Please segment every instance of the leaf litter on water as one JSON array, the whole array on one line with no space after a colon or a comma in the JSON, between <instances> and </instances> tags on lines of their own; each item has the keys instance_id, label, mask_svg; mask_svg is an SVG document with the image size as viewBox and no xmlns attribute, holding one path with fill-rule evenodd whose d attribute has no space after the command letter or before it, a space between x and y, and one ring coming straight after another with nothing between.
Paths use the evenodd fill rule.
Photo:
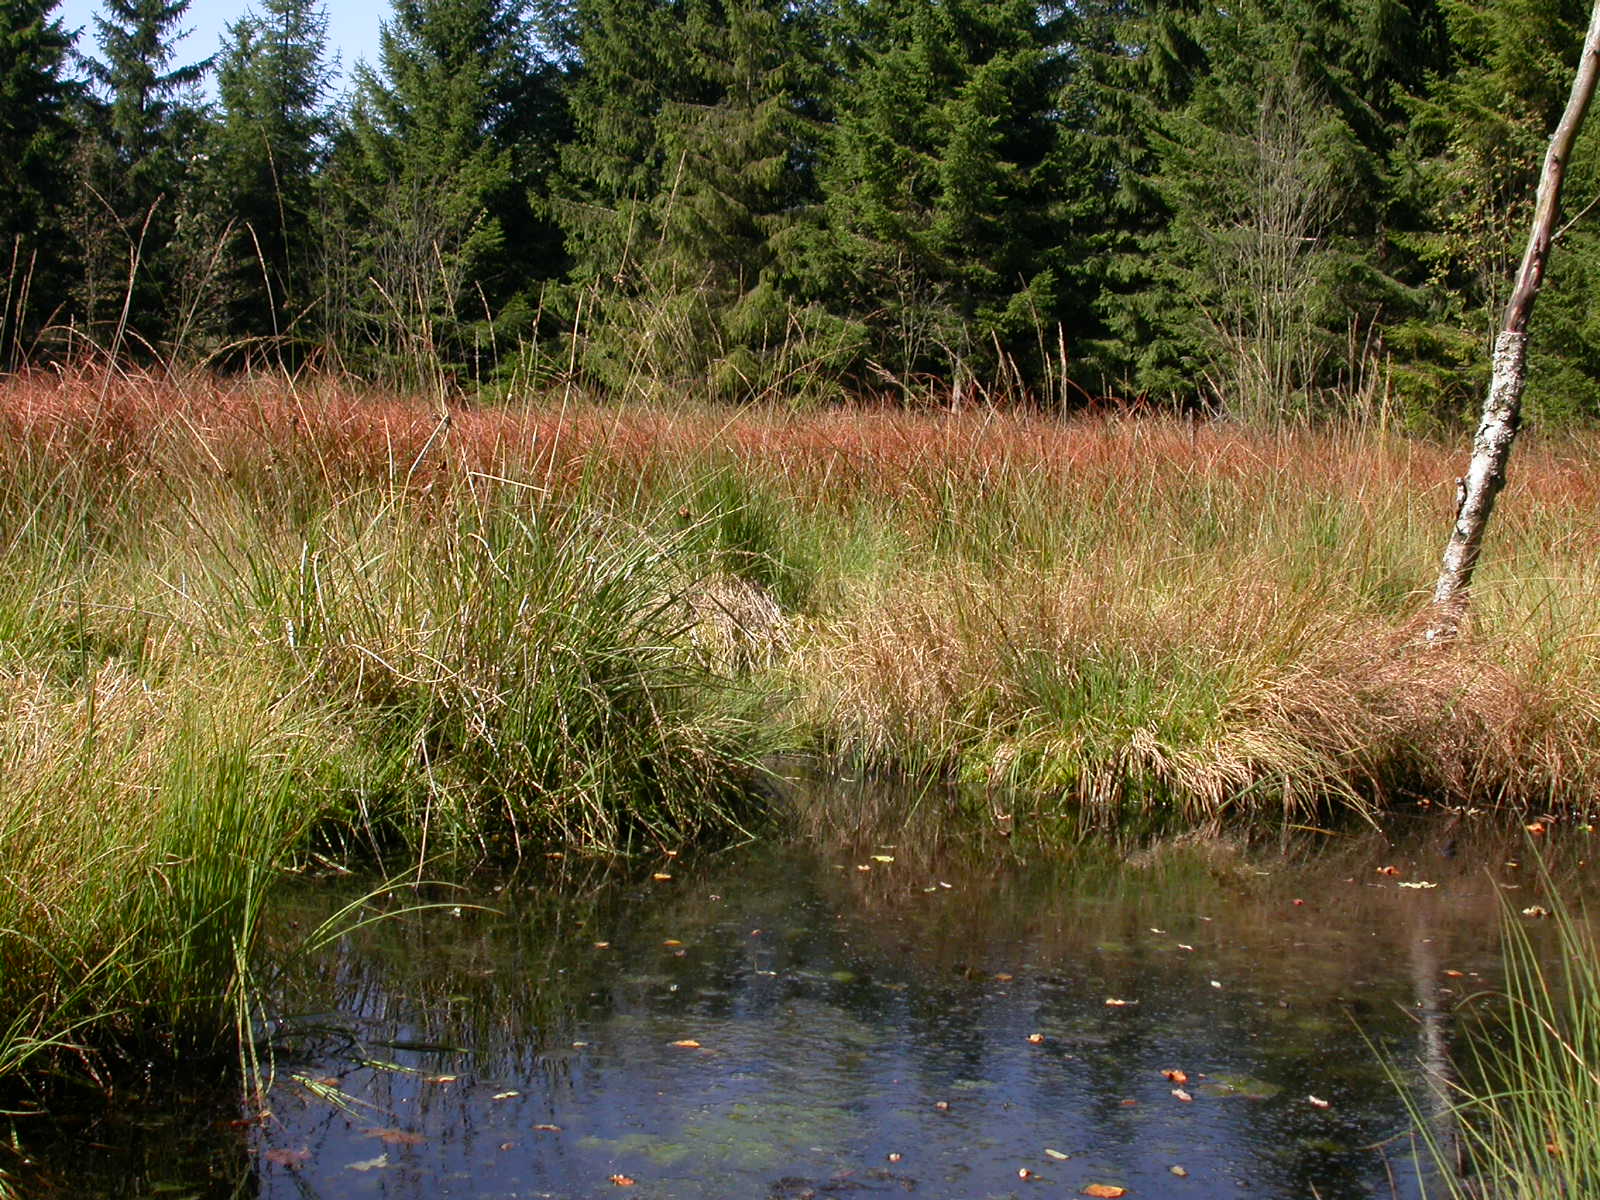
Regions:
<instances>
[{"instance_id":1,"label":"leaf litter on water","mask_svg":"<svg viewBox=\"0 0 1600 1200\"><path fill-rule=\"evenodd\" d=\"M378 1138L386 1144L411 1146L423 1144L426 1140L424 1135L411 1131L395 1128L374 1128L362 1131L364 1136Z\"/></svg>"}]
</instances>

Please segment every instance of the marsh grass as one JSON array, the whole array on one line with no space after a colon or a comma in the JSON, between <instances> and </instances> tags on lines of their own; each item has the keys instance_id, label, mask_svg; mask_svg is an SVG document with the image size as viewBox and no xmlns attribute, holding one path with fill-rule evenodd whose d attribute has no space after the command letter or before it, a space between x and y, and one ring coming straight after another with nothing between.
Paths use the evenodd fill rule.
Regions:
<instances>
[{"instance_id":1,"label":"marsh grass","mask_svg":"<svg viewBox=\"0 0 1600 1200\"><path fill-rule=\"evenodd\" d=\"M165 1048L174 1054L211 1053L232 1019L238 957L250 947L270 885L303 836L305 817L296 801L308 730L254 697L243 680L215 681L214 705L161 694L118 672L102 672L79 687L18 675L6 677L0 787L7 799L0 820L0 868L6 883L0 903L0 1002L11 1021L0 1055L12 1071L42 1052L72 1052L90 1067L90 1050Z\"/></svg>"},{"instance_id":2,"label":"marsh grass","mask_svg":"<svg viewBox=\"0 0 1600 1200\"><path fill-rule=\"evenodd\" d=\"M1049 841L1094 828L1175 829L1226 821L1297 822L1412 798L1557 810L1584 805L1600 781L1600 636L1592 547L1600 537L1600 480L1588 441L1523 454L1480 577L1476 633L1446 653L1423 653L1411 632L1448 518L1455 454L1368 428L1264 434L1162 421L1062 420L978 412L598 407L576 396L522 406L441 408L315 378L149 378L93 372L0 382L0 795L2 1027L20 1012L0 1065L64 1044L227 1039L262 900L274 879L310 854L407 864L544 852L657 848L754 827L763 756L798 751L857 773L896 773L966 828L1004 819ZM849 789L819 789L820 803L856 804Z\"/></svg>"},{"instance_id":3,"label":"marsh grass","mask_svg":"<svg viewBox=\"0 0 1600 1200\"><path fill-rule=\"evenodd\" d=\"M1304 820L1335 807L1369 813L1405 797L1529 807L1581 804L1596 769L1592 618L1579 611L1592 593L1592 573L1577 545L1595 535L1594 515L1570 503L1581 474L1548 452L1537 453L1481 592L1479 636L1446 655L1422 650L1411 627L1432 574L1437 530L1447 525L1449 458L1438 448L1357 430L1258 436L1153 423L1064 425L1000 418L922 421L923 448L875 465L859 491L904 548L815 618L792 663L805 723L834 754L945 774L1021 797L1020 814L1044 827L1190 826L1237 815ZM871 418L846 436L858 443L873 436ZM882 441L916 430L903 418Z\"/></svg>"},{"instance_id":4,"label":"marsh grass","mask_svg":"<svg viewBox=\"0 0 1600 1200\"><path fill-rule=\"evenodd\" d=\"M508 461L492 443L450 458L425 410L378 429L336 401L316 411L293 394L273 401L139 380L103 408L86 380L12 382L0 446L9 468L0 492L8 586L0 600L0 796L0 1067L21 1070L44 1057L98 1074L123 1055L187 1057L225 1049L237 1033L262 904L281 875L315 852L415 864L565 845L596 851L681 842L712 829L735 830L752 814L748 785L760 739L732 682L695 640L698 559L680 548L695 529L641 526L586 483L584 467L560 480L549 462Z\"/></svg>"},{"instance_id":5,"label":"marsh grass","mask_svg":"<svg viewBox=\"0 0 1600 1200\"><path fill-rule=\"evenodd\" d=\"M1592 928L1585 917L1557 899L1551 901L1549 938L1534 935L1534 923L1507 905L1503 915L1504 992L1473 998L1471 1009L1478 1019L1469 1026L1468 1046L1458 1079L1434 1079L1428 1097L1404 1088L1423 1159L1435 1167L1436 1192L1456 1200L1499 1200L1512 1197L1542 1200L1600 1194L1600 956ZM1558 894L1545 870L1545 891Z\"/></svg>"}]
</instances>

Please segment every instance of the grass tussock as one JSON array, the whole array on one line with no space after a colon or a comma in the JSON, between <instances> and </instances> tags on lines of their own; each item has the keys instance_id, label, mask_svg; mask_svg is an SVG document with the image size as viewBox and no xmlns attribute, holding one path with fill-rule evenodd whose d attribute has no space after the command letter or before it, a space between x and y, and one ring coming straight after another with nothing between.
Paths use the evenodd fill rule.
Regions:
<instances>
[{"instance_id":1,"label":"grass tussock","mask_svg":"<svg viewBox=\"0 0 1600 1200\"><path fill-rule=\"evenodd\" d=\"M1421 1157L1435 1169L1431 1193L1457 1200L1552 1200L1600 1193L1600 965L1592 924L1581 914L1553 898L1548 929L1538 929L1509 905L1503 912L1504 991L1472 997L1468 1010L1474 1021L1467 1051L1449 1071L1436 1072L1422 1090L1405 1092ZM1391 1063L1390 1079L1403 1088Z\"/></svg>"},{"instance_id":2,"label":"grass tussock","mask_svg":"<svg viewBox=\"0 0 1600 1200\"><path fill-rule=\"evenodd\" d=\"M115 1044L180 1053L210 1047L232 1019L241 969L274 877L304 838L309 815L298 796L313 743L307 722L264 697L237 673L211 679L203 699L189 683L175 692L113 666L68 683L11 663L0 674L0 870L0 1002L9 1025L0 1041L0 1074L17 1069L38 1053Z\"/></svg>"},{"instance_id":3,"label":"grass tussock","mask_svg":"<svg viewBox=\"0 0 1600 1200\"><path fill-rule=\"evenodd\" d=\"M263 902L278 874L314 853L416 863L566 845L592 850L677 842L746 821L759 732L707 642L706 581L682 546L693 527L640 524L589 483L577 458L569 485L530 429L515 460L508 431L454 447L434 413L334 397L321 409L305 396L133 381L104 407L92 380L17 380L6 386L0 516L8 584L0 605L0 1074L46 1052L90 1062L109 1046L143 1054L227 1045Z\"/></svg>"},{"instance_id":4,"label":"grass tussock","mask_svg":"<svg viewBox=\"0 0 1600 1200\"><path fill-rule=\"evenodd\" d=\"M598 408L577 400L452 410L312 379L160 379L81 374L0 382L0 542L9 586L0 593L0 863L9 886L0 907L0 1015L22 1012L9 1043L19 1055L95 1022L119 1036L219 1025L252 944L255 914L273 874L306 854L517 854L552 843L595 849L670 843L749 822L755 763L770 750L803 751L925 781L964 783L978 821L1000 811L1046 836L1087 825L1170 828L1234 817L1279 820L1415 797L1553 810L1585 805L1598 784L1600 473L1589 441L1521 452L1480 577L1475 634L1445 652L1423 651L1411 634L1448 520L1458 451L1366 429L1264 434L1163 421L1061 420L989 413Z\"/></svg>"}]
</instances>

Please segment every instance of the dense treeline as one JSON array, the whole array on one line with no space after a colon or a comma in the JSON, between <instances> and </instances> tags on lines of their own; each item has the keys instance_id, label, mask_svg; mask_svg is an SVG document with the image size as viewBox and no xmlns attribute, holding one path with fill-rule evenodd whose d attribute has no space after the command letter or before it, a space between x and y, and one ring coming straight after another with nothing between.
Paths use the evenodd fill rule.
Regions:
<instances>
[{"instance_id":1,"label":"dense treeline","mask_svg":"<svg viewBox=\"0 0 1600 1200\"><path fill-rule=\"evenodd\" d=\"M220 366L320 364L398 385L518 388L574 375L594 389L807 399L846 389L1079 405L1104 396L1211 407L1251 420L1389 404L1410 421L1454 420L1476 404L1488 339L1526 218L1544 139L1562 103L1588 12L1578 0L1246 0L1225 8L1173 0L395 0L378 52L337 96L324 16L315 0L259 0L207 61L174 61L189 0L105 0L91 29L67 30L50 0L4 0L0 41L0 236L5 265L0 370L91 352ZM1563 234L1537 335L1529 403L1544 421L1600 417L1600 231L1580 215ZM1570 177L1575 212L1600 191L1593 140L1581 144Z\"/></svg>"}]
</instances>

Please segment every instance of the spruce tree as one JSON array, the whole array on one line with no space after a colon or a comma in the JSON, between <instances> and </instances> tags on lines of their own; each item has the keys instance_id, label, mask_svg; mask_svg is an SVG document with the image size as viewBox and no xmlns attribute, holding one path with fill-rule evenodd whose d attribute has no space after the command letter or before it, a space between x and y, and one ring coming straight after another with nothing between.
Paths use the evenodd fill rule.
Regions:
<instances>
[{"instance_id":1,"label":"spruce tree","mask_svg":"<svg viewBox=\"0 0 1600 1200\"><path fill-rule=\"evenodd\" d=\"M57 0L0 0L0 159L7 167L0 175L0 269L5 275L4 295L0 302L0 369L15 368L29 352L41 327L56 315L66 296L68 247L65 233L61 183L67 172L74 136L68 112L80 88L66 73L73 40L53 13Z\"/></svg>"},{"instance_id":2,"label":"spruce tree","mask_svg":"<svg viewBox=\"0 0 1600 1200\"><path fill-rule=\"evenodd\" d=\"M261 0L260 9L230 26L217 69L219 116L210 139L208 178L219 236L225 237L225 326L231 338L303 340L313 336L319 225L315 180L330 128L326 100L331 81L325 61L326 15L316 0Z\"/></svg>"},{"instance_id":3,"label":"spruce tree","mask_svg":"<svg viewBox=\"0 0 1600 1200\"><path fill-rule=\"evenodd\" d=\"M1107 266L1113 285L1100 299L1108 336L1101 353L1130 389L1185 401L1198 397L1234 415L1265 419L1316 412L1343 401L1363 372L1375 372L1384 323L1403 316L1420 302L1415 278L1393 235L1396 210L1389 156L1404 126L1404 80L1422 78L1430 63L1411 61L1399 73L1387 40L1408 28L1415 52L1441 53L1432 3L1420 0L1399 14L1388 0L1251 0L1225 9L1163 9L1161 19L1182 31L1166 43L1185 47L1186 65L1176 72L1133 59L1126 78L1158 80L1136 110L1143 154L1128 164L1149 207L1138 229L1118 245ZM1369 349L1352 361L1350 345Z\"/></svg>"},{"instance_id":4,"label":"spruce tree","mask_svg":"<svg viewBox=\"0 0 1600 1200\"><path fill-rule=\"evenodd\" d=\"M820 301L841 305L866 333L872 359L890 372L974 373L991 377L1004 364L1031 362L1034 374L1081 325L1083 293L1072 246L1098 186L1080 146L1058 118L1063 86L1070 72L1073 17L1069 7L1024 0L863 0L841 10L835 46L842 70L838 115L820 167L826 219L809 247L808 292Z\"/></svg>"},{"instance_id":5,"label":"spruce tree","mask_svg":"<svg viewBox=\"0 0 1600 1200\"><path fill-rule=\"evenodd\" d=\"M1452 0L1445 9L1454 62L1425 92L1413 98L1410 136L1397 155L1419 216L1405 243L1426 271L1432 309L1398 329L1391 340L1400 363L1399 380L1409 405L1424 415L1472 419L1487 385L1486 354L1519 257L1544 148L1566 98L1589 12L1581 0ZM1539 329L1531 344L1525 409L1535 420L1600 416L1600 324L1594 317L1595 288L1600 287L1600 239L1591 220L1576 220L1566 231L1541 295ZM1580 136L1567 171L1570 195L1591 198L1600 187L1600 134L1591 128Z\"/></svg>"},{"instance_id":6,"label":"spruce tree","mask_svg":"<svg viewBox=\"0 0 1600 1200\"><path fill-rule=\"evenodd\" d=\"M818 10L810 5L768 0L687 0L683 3L586 0L577 10L581 66L571 101L576 137L565 150L554 209L566 234L576 294L586 302L590 334L583 343L585 365L598 380L615 388L642 382L676 389L704 379L716 394L734 397L756 393L802 360L819 367L828 355L827 332L815 313L793 308L785 288L783 249L796 221L817 198L812 170L825 98L819 62Z\"/></svg>"},{"instance_id":7,"label":"spruce tree","mask_svg":"<svg viewBox=\"0 0 1600 1200\"><path fill-rule=\"evenodd\" d=\"M1099 182L1104 207L1091 217L1083 249L1090 264L1087 290L1091 309L1073 346L1087 391L1129 397L1164 390L1158 381L1174 357L1167 328L1168 306L1152 284L1160 269L1146 246L1165 232L1171 217L1155 184L1158 165L1157 137L1160 115L1183 106L1204 66L1205 53L1193 35L1194 5L1153 0L1085 0L1080 8L1076 48L1079 63L1064 93L1063 107L1092 177Z\"/></svg>"},{"instance_id":8,"label":"spruce tree","mask_svg":"<svg viewBox=\"0 0 1600 1200\"><path fill-rule=\"evenodd\" d=\"M548 229L532 213L529 198L551 153L542 142L560 128L560 106L554 95L559 70L536 55L523 0L399 0L382 29L378 67L359 71L350 127L335 153L335 173L360 270L353 302L362 326L349 332L385 356L390 366L409 371L464 367L474 379L492 371L496 356L529 331L538 280L559 268Z\"/></svg>"},{"instance_id":9,"label":"spruce tree","mask_svg":"<svg viewBox=\"0 0 1600 1200\"><path fill-rule=\"evenodd\" d=\"M104 98L92 111L95 139L79 159L85 196L80 197L78 237L87 255L109 260L90 266L91 286L86 305L89 323L100 332L117 326L124 301L133 320L134 342L156 350L167 337L180 333L185 315L198 307L196 265L204 256L204 248L176 244L190 203L190 171L203 126L196 90L211 62L172 64L190 0L104 0L105 15L94 18L102 59L89 61L89 72Z\"/></svg>"}]
</instances>

